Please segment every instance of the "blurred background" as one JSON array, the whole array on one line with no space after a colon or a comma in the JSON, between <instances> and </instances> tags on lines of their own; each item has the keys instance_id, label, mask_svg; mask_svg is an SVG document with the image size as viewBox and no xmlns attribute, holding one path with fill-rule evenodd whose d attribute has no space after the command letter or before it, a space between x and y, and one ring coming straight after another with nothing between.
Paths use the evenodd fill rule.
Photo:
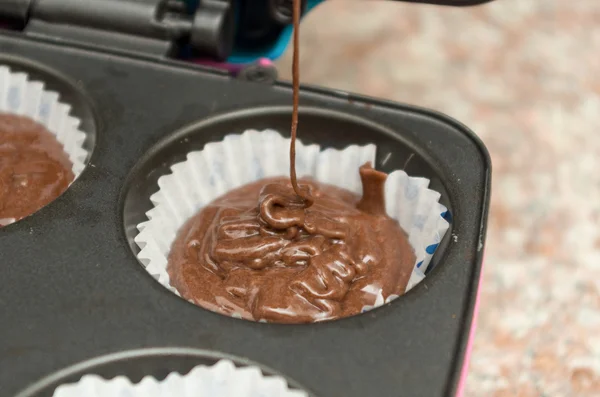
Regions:
<instances>
[{"instance_id":1,"label":"blurred background","mask_svg":"<svg viewBox=\"0 0 600 397\"><path fill-rule=\"evenodd\" d=\"M489 4L471 8L455 8L363 0L329 0L307 16L301 28L301 81L436 109L465 123L481 137L491 154L493 165L493 186L479 321L465 397L501 397L600 396L600 0L497 0ZM277 65L283 78L291 80L291 47Z\"/></svg>"}]
</instances>

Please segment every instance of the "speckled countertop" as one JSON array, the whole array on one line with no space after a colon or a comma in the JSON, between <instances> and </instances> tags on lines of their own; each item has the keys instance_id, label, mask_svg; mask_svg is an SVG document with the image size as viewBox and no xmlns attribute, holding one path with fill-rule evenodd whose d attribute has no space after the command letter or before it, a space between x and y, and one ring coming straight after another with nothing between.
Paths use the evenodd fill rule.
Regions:
<instances>
[{"instance_id":1,"label":"speckled countertop","mask_svg":"<svg viewBox=\"0 0 600 397\"><path fill-rule=\"evenodd\" d=\"M465 396L559 397L600 396L600 171L600 0L500 0L484 6L460 9L388 2L330 0L307 18L302 27L302 81L437 109L467 124L482 138L491 153L493 164L493 190L479 323ZM278 63L283 77L289 77L290 53Z\"/></svg>"}]
</instances>

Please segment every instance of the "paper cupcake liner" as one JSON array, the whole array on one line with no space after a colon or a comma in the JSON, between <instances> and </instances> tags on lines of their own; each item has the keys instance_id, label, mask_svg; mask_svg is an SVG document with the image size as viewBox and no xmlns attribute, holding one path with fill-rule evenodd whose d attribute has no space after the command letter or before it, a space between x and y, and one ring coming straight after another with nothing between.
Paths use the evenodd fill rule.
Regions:
<instances>
[{"instance_id":1,"label":"paper cupcake liner","mask_svg":"<svg viewBox=\"0 0 600 397\"><path fill-rule=\"evenodd\" d=\"M32 81L26 73L18 72L13 73L8 67L0 65L0 113L6 113L24 116L28 117L45 126L57 139L62 145L72 164L72 170L76 179L84 169L89 153L82 147L87 135L79 129L81 123L79 119L70 115L71 109L70 105L60 102L60 98L58 93L46 90L43 82Z\"/></svg>"},{"instance_id":2,"label":"paper cupcake liner","mask_svg":"<svg viewBox=\"0 0 600 397\"><path fill-rule=\"evenodd\" d=\"M289 163L288 153L290 140L271 130L259 131L251 130L239 135L227 135L222 142L207 143L203 150L188 153L187 160L171 166L172 173L158 179L159 190L149 198L155 206L146 213L148 220L138 225L139 234L134 238L141 251L136 255L150 274L171 291L178 293L169 283L167 265L170 248L181 226L207 204L227 192L245 184L264 178L288 175ZM414 268L407 286L407 291L424 278L432 257L449 226L443 216L448 210L439 203L440 193L428 189L429 179L409 176L403 170L397 170L389 174L385 186L386 211L390 217L396 219L407 234L410 245L414 248L416 259ZM347 189L358 194L363 193L358 168L368 160L375 164L376 146L372 144L364 146L353 145L342 150L330 149L321 150L320 145L306 145L297 140L296 153L296 168L298 177L309 176L320 182ZM391 301L397 296L382 297L381 291L372 291L377 298L373 305L362 309L367 310Z\"/></svg>"},{"instance_id":3,"label":"paper cupcake liner","mask_svg":"<svg viewBox=\"0 0 600 397\"><path fill-rule=\"evenodd\" d=\"M188 374L184 375L174 372L169 374L164 380L160 381L150 376L145 377L138 383L134 384L126 377L120 376L107 380L97 375L84 375L78 383L61 385L55 390L53 397L187 397L308 397L307 393L303 391L290 389L285 379L278 376L264 376L259 368L250 366L237 368L230 360L222 360L212 366L201 365L192 369Z\"/></svg>"},{"instance_id":4,"label":"paper cupcake liner","mask_svg":"<svg viewBox=\"0 0 600 397\"><path fill-rule=\"evenodd\" d=\"M14 218L0 218L0 227L5 226L6 226L15 222L17 220Z\"/></svg>"}]
</instances>

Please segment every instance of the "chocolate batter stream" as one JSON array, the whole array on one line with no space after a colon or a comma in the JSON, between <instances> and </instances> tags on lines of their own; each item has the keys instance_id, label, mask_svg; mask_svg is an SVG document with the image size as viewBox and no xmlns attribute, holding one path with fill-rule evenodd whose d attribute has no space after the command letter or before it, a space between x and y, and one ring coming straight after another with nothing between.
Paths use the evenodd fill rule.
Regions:
<instances>
[{"instance_id":1,"label":"chocolate batter stream","mask_svg":"<svg viewBox=\"0 0 600 397\"><path fill-rule=\"evenodd\" d=\"M387 175L373 169L369 162L359 169L364 191L362 197L340 188L322 184L310 179L297 180L295 165L295 145L298 122L299 77L298 30L300 15L300 0L294 0L293 107L290 152L290 177L261 180L238 188L218 198L204 208L181 228L171 248L168 260L170 282L182 296L205 308L228 315L238 315L249 320L291 323L306 323L333 319L358 314L364 307L373 305L377 299L404 293L415 262L415 256L405 234L397 222L385 215L384 186Z\"/></svg>"},{"instance_id":2,"label":"chocolate batter stream","mask_svg":"<svg viewBox=\"0 0 600 397\"><path fill-rule=\"evenodd\" d=\"M297 179L295 165L296 156L295 151L297 131L298 126L299 90L300 81L299 80L299 32L301 8L301 0L294 0L293 3L293 63L292 61L293 97L292 124L291 129L290 154L290 180L295 193L302 198L308 207L312 204L313 200L309 193L302 190L298 184Z\"/></svg>"}]
</instances>

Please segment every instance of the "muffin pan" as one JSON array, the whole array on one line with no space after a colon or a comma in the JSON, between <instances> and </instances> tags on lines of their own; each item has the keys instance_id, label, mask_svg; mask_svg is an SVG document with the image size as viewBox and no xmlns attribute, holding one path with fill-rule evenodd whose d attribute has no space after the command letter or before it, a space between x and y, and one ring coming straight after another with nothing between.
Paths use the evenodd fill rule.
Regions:
<instances>
[{"instance_id":1,"label":"muffin pan","mask_svg":"<svg viewBox=\"0 0 600 397\"><path fill-rule=\"evenodd\" d=\"M201 149L205 143L245 130L271 128L287 134L291 118L291 85L284 83L265 85L234 80L222 73L181 63L97 52L5 33L0 36L0 63L28 72L47 71L44 81L57 77L56 83L71 95L77 117L96 127L89 143L94 150L87 168L62 196L32 216L0 230L0 254L3 272L0 305L0 396L12 396L76 364L110 354L144 348L181 347L223 352L262 364L298 382L316 396L453 396L459 379L473 313L483 251L490 184L490 160L481 142L462 124L431 111L328 90L306 87L301 90L300 138L306 143L317 142L324 146L342 147L352 143L375 143L378 147L378 169L402 169L411 154L406 170L410 176L426 176L452 215L451 228L433 258L434 268L426 279L404 296L382 307L356 317L310 325L283 325L254 323L222 316L194 306L161 287L136 260L135 228L151 205L147 197L157 189L156 180L189 151ZM135 377L140 372L135 360L118 368L122 375ZM83 366L71 379L98 368ZM51 396L48 385L33 395Z\"/></svg>"}]
</instances>

